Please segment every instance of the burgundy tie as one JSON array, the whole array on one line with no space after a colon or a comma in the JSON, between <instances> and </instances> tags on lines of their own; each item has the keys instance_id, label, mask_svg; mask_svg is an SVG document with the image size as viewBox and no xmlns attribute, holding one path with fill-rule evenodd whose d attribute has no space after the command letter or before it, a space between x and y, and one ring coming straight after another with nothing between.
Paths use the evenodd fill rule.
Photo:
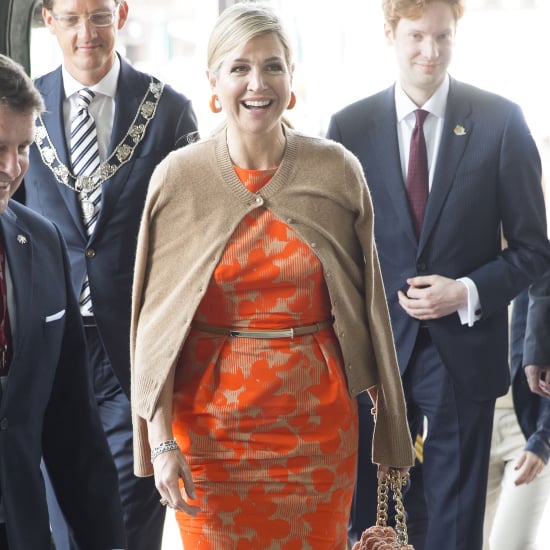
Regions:
<instances>
[{"instance_id":1,"label":"burgundy tie","mask_svg":"<svg viewBox=\"0 0 550 550\"><path fill-rule=\"evenodd\" d=\"M3 245L0 240L0 376L7 376L8 370L11 360L12 345L11 340L11 332L7 304L7 291L5 275L5 251Z\"/></svg>"},{"instance_id":2,"label":"burgundy tie","mask_svg":"<svg viewBox=\"0 0 550 550\"><path fill-rule=\"evenodd\" d=\"M429 113L424 110L419 109L415 110L416 124L411 135L409 162L406 183L409 205L417 237L420 235L428 196L429 184L428 166L426 144L423 129L423 124L425 119Z\"/></svg>"}]
</instances>

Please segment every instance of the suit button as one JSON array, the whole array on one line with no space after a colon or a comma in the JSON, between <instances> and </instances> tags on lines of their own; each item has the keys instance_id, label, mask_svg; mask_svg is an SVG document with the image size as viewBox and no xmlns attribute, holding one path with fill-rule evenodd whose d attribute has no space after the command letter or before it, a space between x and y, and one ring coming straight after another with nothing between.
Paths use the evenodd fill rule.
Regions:
<instances>
[{"instance_id":1,"label":"suit button","mask_svg":"<svg viewBox=\"0 0 550 550\"><path fill-rule=\"evenodd\" d=\"M9 426L8 419L4 417L0 421L0 430L4 431L8 429L8 424Z\"/></svg>"},{"instance_id":2,"label":"suit button","mask_svg":"<svg viewBox=\"0 0 550 550\"><path fill-rule=\"evenodd\" d=\"M417 270L421 272L425 271L427 266L426 265L424 262L419 262L416 267L417 267Z\"/></svg>"},{"instance_id":3,"label":"suit button","mask_svg":"<svg viewBox=\"0 0 550 550\"><path fill-rule=\"evenodd\" d=\"M88 258L92 258L94 257L96 253L94 249L90 248L86 250L86 255Z\"/></svg>"}]
</instances>

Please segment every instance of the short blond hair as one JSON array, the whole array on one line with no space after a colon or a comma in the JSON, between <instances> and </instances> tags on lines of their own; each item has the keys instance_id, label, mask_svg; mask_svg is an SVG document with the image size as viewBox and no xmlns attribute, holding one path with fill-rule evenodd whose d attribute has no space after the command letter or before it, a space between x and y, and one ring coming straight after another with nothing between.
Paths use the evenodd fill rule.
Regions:
<instances>
[{"instance_id":1,"label":"short blond hair","mask_svg":"<svg viewBox=\"0 0 550 550\"><path fill-rule=\"evenodd\" d=\"M465 0L382 0L382 7L385 20L394 31L400 19L404 18L409 19L417 19L421 17L428 4L437 1L447 4L451 8L456 23L463 16L465 9Z\"/></svg>"}]
</instances>

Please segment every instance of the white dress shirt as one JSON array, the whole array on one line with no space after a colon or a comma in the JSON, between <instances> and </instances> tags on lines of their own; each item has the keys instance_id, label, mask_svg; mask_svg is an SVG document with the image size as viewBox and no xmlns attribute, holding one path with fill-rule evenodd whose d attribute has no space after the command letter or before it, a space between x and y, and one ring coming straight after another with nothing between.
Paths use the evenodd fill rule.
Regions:
<instances>
[{"instance_id":1,"label":"white dress shirt","mask_svg":"<svg viewBox=\"0 0 550 550\"><path fill-rule=\"evenodd\" d=\"M83 88L87 88L93 91L96 95L90 105L89 111L95 122L98 142L100 161L104 162L106 160L110 143L115 113L115 99L120 68L120 59L115 55L115 61L112 67L102 80L91 86L86 86L74 79L63 66L62 70L65 98L63 105L63 112L66 140L70 151L70 133L71 121L78 112L78 105L76 100L77 92Z\"/></svg>"}]
</instances>

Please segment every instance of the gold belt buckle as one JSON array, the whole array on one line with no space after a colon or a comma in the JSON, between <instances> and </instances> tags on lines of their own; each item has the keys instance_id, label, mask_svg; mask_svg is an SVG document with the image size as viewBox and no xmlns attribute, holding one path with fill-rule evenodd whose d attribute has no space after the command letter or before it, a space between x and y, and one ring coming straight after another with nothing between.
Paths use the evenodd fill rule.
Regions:
<instances>
[{"instance_id":1,"label":"gold belt buckle","mask_svg":"<svg viewBox=\"0 0 550 550\"><path fill-rule=\"evenodd\" d=\"M284 338L288 337L293 338L294 336L294 331L291 327L290 329L272 330L241 330L229 329L229 335L232 337L255 338Z\"/></svg>"}]
</instances>

